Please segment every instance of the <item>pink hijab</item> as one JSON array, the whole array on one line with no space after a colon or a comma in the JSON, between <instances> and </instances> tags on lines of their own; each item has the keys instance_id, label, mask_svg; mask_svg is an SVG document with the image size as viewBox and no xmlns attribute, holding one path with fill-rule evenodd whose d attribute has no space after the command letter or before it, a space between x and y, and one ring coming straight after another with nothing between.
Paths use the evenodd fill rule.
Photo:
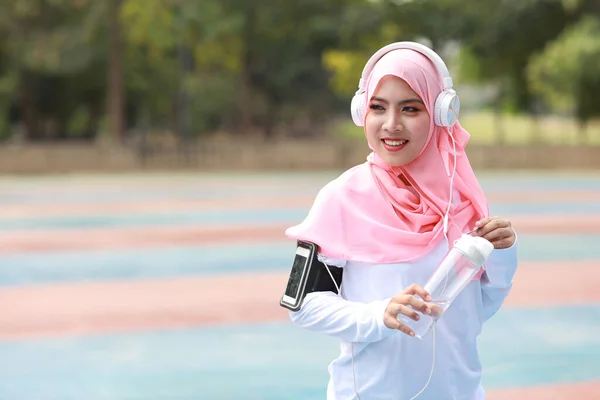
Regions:
<instances>
[{"instance_id":1,"label":"pink hijab","mask_svg":"<svg viewBox=\"0 0 600 400\"><path fill-rule=\"evenodd\" d=\"M308 241L318 245L322 254L333 258L371 263L394 263L415 260L435 248L444 238L444 219L450 199L451 178L454 166L454 147L456 151L456 170L452 184L455 193L448 218L447 240L453 241L473 228L476 221L488 215L488 204L464 151L470 135L458 122L451 128L454 144L447 128L437 127L433 120L435 100L443 88L441 75L427 57L413 50L401 49L389 52L378 61L367 81L366 100L368 102L384 76L392 75L405 80L424 102L430 117L430 129L427 141L419 156L409 164L399 167L388 166L374 151L369 155L366 162L350 169L321 189L306 219L301 223L286 230L286 235L292 239ZM413 184L410 191L399 177L401 173Z\"/></svg>"}]
</instances>

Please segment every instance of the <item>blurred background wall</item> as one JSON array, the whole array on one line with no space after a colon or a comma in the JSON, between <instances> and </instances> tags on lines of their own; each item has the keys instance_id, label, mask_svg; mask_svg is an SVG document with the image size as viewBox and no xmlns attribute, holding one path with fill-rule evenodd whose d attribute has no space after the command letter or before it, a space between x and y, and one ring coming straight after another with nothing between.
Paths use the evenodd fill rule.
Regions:
<instances>
[{"instance_id":1,"label":"blurred background wall","mask_svg":"<svg viewBox=\"0 0 600 400\"><path fill-rule=\"evenodd\" d=\"M0 0L0 167L2 171L36 173L82 170L134 170L160 168L225 169L287 169L344 168L363 161L367 151L361 128L354 127L349 116L349 104L365 61L378 48L393 41L414 40L431 46L447 61L463 104L461 122L473 135L468 150L475 168L596 168L600 167L600 3L596 0L413 0L305 0L291 3L275 0Z\"/></svg>"}]
</instances>

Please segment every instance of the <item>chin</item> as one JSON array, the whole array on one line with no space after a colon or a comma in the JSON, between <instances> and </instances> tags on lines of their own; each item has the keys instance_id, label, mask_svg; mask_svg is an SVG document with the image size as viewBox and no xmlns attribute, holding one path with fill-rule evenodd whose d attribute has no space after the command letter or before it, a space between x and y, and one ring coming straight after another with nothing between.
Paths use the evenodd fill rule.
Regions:
<instances>
[{"instance_id":1,"label":"chin","mask_svg":"<svg viewBox=\"0 0 600 400\"><path fill-rule=\"evenodd\" d=\"M393 156L392 157L388 156L384 157L381 158L390 166L395 167L401 167L406 165L413 161L413 158Z\"/></svg>"},{"instance_id":2,"label":"chin","mask_svg":"<svg viewBox=\"0 0 600 400\"><path fill-rule=\"evenodd\" d=\"M392 167L402 167L408 164L408 162L401 162L395 161L397 162L393 162L387 163Z\"/></svg>"}]
</instances>

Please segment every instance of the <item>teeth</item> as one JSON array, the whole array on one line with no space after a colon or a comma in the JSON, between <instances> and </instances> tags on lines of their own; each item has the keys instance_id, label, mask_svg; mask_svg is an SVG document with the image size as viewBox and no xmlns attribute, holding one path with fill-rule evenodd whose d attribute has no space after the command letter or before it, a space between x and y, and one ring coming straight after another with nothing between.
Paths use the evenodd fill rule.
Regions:
<instances>
[{"instance_id":1,"label":"teeth","mask_svg":"<svg viewBox=\"0 0 600 400\"><path fill-rule=\"evenodd\" d=\"M404 144L408 142L407 140L390 140L384 139L384 141L387 145L394 146L399 146Z\"/></svg>"}]
</instances>

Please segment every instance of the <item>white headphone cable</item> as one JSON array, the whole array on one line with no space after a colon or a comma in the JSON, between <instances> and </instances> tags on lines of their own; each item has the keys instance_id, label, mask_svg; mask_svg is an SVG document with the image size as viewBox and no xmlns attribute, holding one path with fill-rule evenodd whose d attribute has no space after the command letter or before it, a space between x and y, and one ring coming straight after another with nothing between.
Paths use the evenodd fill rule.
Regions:
<instances>
[{"instance_id":1,"label":"white headphone cable","mask_svg":"<svg viewBox=\"0 0 600 400\"><path fill-rule=\"evenodd\" d=\"M443 227L444 235L449 247L450 247L449 239L447 235L448 229L448 222L449 214L451 209L453 196L453 183L457 165L456 142L451 132L451 128L448 128L448 133L452 139L453 147L453 157L454 161L453 170L451 177L450 184L450 189L448 207L444 216L444 229ZM432 354L433 352L432 361L432 365L430 374L428 380L423 389L409 400L413 400L423 393L430 383L432 378L435 366L436 344L436 321L434 321L432 327ZM448 275L447 273L444 285L444 289L442 290L442 294L444 293L446 284L447 284Z\"/></svg>"},{"instance_id":2,"label":"white headphone cable","mask_svg":"<svg viewBox=\"0 0 600 400\"><path fill-rule=\"evenodd\" d=\"M357 398L357 400L361 400L357 390L356 379L355 369L354 354L354 342L351 342L351 348L352 366L353 382L355 394ZM329 268L329 266L322 260L320 260L324 265L336 288L338 296L342 297L341 291Z\"/></svg>"},{"instance_id":3,"label":"white headphone cable","mask_svg":"<svg viewBox=\"0 0 600 400\"><path fill-rule=\"evenodd\" d=\"M453 195L453 183L457 167L456 142L453 136L450 128L448 128L448 133L452 139L453 147L453 170L451 175L449 200L448 205L443 222L443 230L444 236L450 248L449 239L447 235L449 214L451 210ZM426 390L430 383L435 369L436 351L436 323L434 320L432 327L432 363L430 373L427 381L425 385L418 393L413 396L410 400L414 400ZM357 400L361 400L357 389L355 369L354 350L354 342L351 342L351 347L352 369L354 390ZM333 282L340 297L342 296L340 288L334 278L327 264L322 261L325 266L327 271Z\"/></svg>"},{"instance_id":4,"label":"white headphone cable","mask_svg":"<svg viewBox=\"0 0 600 400\"><path fill-rule=\"evenodd\" d=\"M424 387L414 396L409 400L413 400L423 393L428 386L432 378L434 370L435 364L435 351L436 347L435 328L435 322L432 328L432 338L433 342L432 349L432 365L429 377ZM355 368L354 351L354 342L351 342L351 347L352 369L353 380L354 390L357 400L361 400L360 396L357 389ZM334 278L326 262L319 260L324 264L325 268L332 280L336 288L338 296L342 296L340 288Z\"/></svg>"}]
</instances>

